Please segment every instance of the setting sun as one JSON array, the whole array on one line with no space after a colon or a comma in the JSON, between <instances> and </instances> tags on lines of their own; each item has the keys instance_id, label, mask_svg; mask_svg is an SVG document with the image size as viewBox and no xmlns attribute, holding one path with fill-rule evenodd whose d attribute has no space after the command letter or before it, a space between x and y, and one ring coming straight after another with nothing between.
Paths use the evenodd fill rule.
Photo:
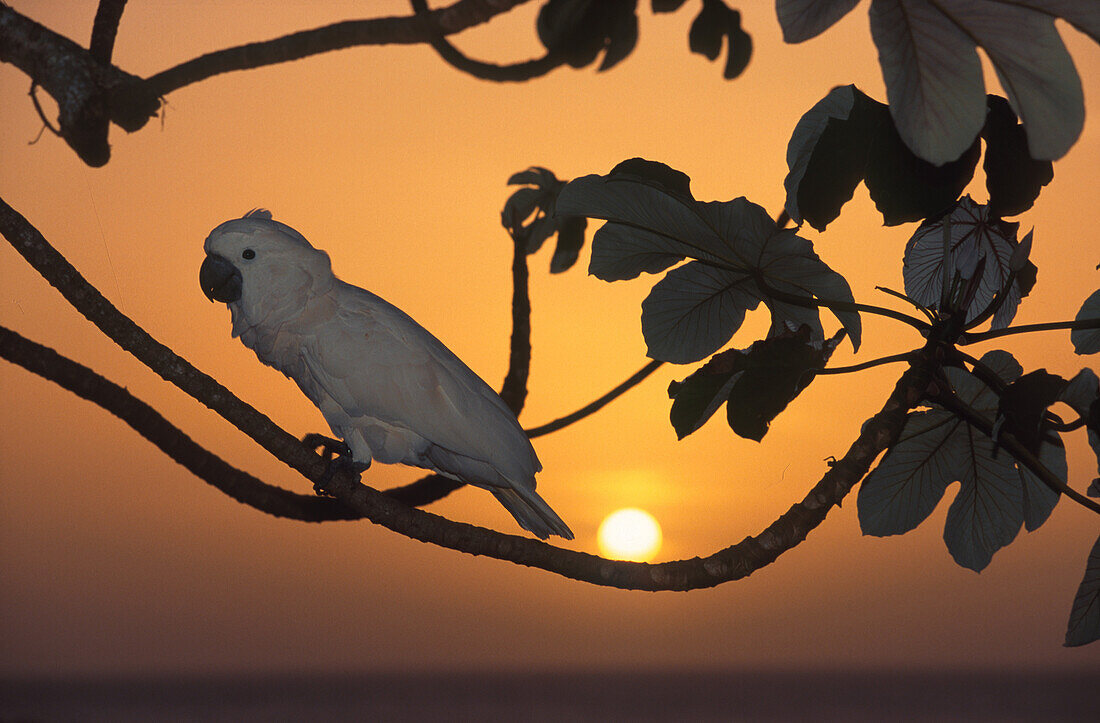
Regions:
<instances>
[{"instance_id":1,"label":"setting sun","mask_svg":"<svg viewBox=\"0 0 1100 723\"><path fill-rule=\"evenodd\" d=\"M602 554L611 558L642 562L651 561L660 549L662 541L662 534L660 526L655 518L646 511L636 508L625 508L616 511L606 517L599 527L598 534L598 544Z\"/></svg>"}]
</instances>

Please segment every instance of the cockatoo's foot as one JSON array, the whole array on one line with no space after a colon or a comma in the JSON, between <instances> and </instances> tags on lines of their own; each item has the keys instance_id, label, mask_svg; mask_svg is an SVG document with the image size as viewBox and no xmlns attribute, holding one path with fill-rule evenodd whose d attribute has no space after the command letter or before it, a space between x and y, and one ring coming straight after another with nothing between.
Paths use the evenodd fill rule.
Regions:
<instances>
[{"instance_id":1,"label":"cockatoo's foot","mask_svg":"<svg viewBox=\"0 0 1100 723\"><path fill-rule=\"evenodd\" d=\"M347 444L341 440L327 437L318 433L309 433L304 436L302 440L307 447L312 450L321 449L321 455L327 462L331 463L335 457L351 457L351 451Z\"/></svg>"},{"instance_id":2,"label":"cockatoo's foot","mask_svg":"<svg viewBox=\"0 0 1100 723\"><path fill-rule=\"evenodd\" d=\"M330 496L327 490L329 484L337 472L348 471L357 476L370 467L370 462L358 462L353 459L350 449L345 442L314 433L303 436L303 443L313 449L322 449L321 455L327 462L326 470L314 484L315 493L322 496Z\"/></svg>"}]
</instances>

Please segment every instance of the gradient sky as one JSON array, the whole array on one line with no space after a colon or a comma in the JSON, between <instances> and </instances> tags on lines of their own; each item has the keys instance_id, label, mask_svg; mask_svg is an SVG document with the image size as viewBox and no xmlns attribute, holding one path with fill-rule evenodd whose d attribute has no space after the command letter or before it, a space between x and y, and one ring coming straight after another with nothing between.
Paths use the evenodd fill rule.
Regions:
<instances>
[{"instance_id":1,"label":"gradient sky","mask_svg":"<svg viewBox=\"0 0 1100 723\"><path fill-rule=\"evenodd\" d=\"M417 543L365 522L313 525L270 517L235 502L189 474L108 413L15 366L0 363L0 437L0 673L341 670L828 667L1093 669L1100 649L1061 647L1072 598L1099 526L1095 515L1064 500L1044 526L999 552L981 575L955 565L941 541L953 485L931 518L908 536L880 539L860 536L853 494L800 546L748 579L690 593L624 592ZM196 281L204 237L218 223L261 205L332 255L335 273L396 303L434 333L495 387L508 364L510 241L498 222L509 174L537 163L564 177L603 172L634 155L662 161L689 174L701 201L745 196L776 214L782 207L786 142L800 115L835 85L854 82L875 98L885 98L864 4L823 36L798 46L783 45L772 2L741 1L756 51L744 76L732 82L686 46L693 9L654 18L643 1L637 51L609 73L564 68L525 84L490 84L458 73L425 46L358 48L209 80L170 94L165 115L132 136L111 128L112 159L104 169L88 169L59 139L45 135L26 95L29 80L9 64L0 68L0 193L116 305L153 335L297 435L328 428L292 383L230 337L227 310L204 299ZM665 527L661 560L706 555L758 532L807 492L889 394L900 366L818 380L779 418L761 444L736 437L718 418L681 443L668 424L667 384L691 369L667 367L597 415L535 442L544 466L538 489L578 534L572 548L595 552L599 520L621 506L643 506ZM646 363L638 310L654 279L606 284L586 275L587 247L576 269L551 278L547 250L531 259L534 352L524 426L535 426L586 404ZM150 403L206 447L271 483L306 492L312 487L222 420L113 346L5 244L0 250L0 322L95 369ZM1062 29L1084 80L1089 116L1082 136L1022 225L1034 228L1038 284L1019 310L1018 323L1069 319L1096 286L1100 128L1100 48L1066 26ZM405 3L146 2L126 6L114 62L145 76L211 50L355 17L408 13ZM890 305L875 284L901 289L901 253L913 225L885 229L863 187L823 236L804 229L825 262L848 277L858 300ZM503 62L539 54L531 5L455 39L472 55ZM1002 340L1024 365L1070 376L1097 358L1074 356L1065 331ZM12 1L14 8L85 44L97 3ZM430 508L449 517L516 533L515 524L487 493L467 488ZM867 315L859 361L912 348L920 341L909 328ZM1081 434L1069 438L1070 483L1081 490L1096 470ZM363 480L384 488L416 479L417 470L376 465ZM745 347L766 329L766 314L756 311L733 341ZM980 172L971 193L985 200ZM833 363L853 359L845 343Z\"/></svg>"}]
</instances>

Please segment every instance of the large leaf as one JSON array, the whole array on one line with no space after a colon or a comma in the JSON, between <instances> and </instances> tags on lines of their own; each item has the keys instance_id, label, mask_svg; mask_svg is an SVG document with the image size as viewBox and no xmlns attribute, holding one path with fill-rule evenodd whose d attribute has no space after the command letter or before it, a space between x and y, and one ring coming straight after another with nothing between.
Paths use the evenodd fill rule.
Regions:
<instances>
[{"instance_id":1,"label":"large leaf","mask_svg":"<svg viewBox=\"0 0 1100 723\"><path fill-rule=\"evenodd\" d=\"M988 204L992 215L999 217L1021 214L1032 206L1041 189L1053 179L1053 167L1050 161L1037 161L1031 158L1028 150L1026 130L1018 122L1015 114L1006 100L991 94L987 97L988 113L981 134L987 145L983 162L989 199Z\"/></svg>"},{"instance_id":2,"label":"large leaf","mask_svg":"<svg viewBox=\"0 0 1100 723\"><path fill-rule=\"evenodd\" d=\"M696 261L673 270L657 283L642 304L642 331L648 347L647 352L651 358L676 363L686 363L699 360L724 346L743 322L746 311L756 308L760 301L755 282L747 273L727 270Z\"/></svg>"},{"instance_id":3,"label":"large leaf","mask_svg":"<svg viewBox=\"0 0 1100 723\"><path fill-rule=\"evenodd\" d=\"M982 46L1027 129L1031 157L1050 161L1062 156L1076 140L1083 126L1084 106L1080 80L1052 20L1060 15L1097 38L1100 18L1093 0L952 0L934 3L927 0L873 0L870 13L873 38L878 48L892 114L903 139L918 156L938 165L957 159L972 143L984 123L983 103L984 85L975 46Z\"/></svg>"},{"instance_id":4,"label":"large leaf","mask_svg":"<svg viewBox=\"0 0 1100 723\"><path fill-rule=\"evenodd\" d=\"M952 313L964 311L968 323L981 315L1005 287L1011 273L1014 252L1019 244L1016 239L1017 225L992 218L987 207L975 203L965 195L951 214L934 222L922 225L907 243L904 258L903 276L906 295L929 308ZM974 277L980 271L981 275L969 306L964 310L942 304L945 276L949 284L958 284ZM1013 283L1007 290L992 321L992 328L1002 328L1008 325L1014 316L1021 297L1020 283ZM945 244L945 222L950 222L950 236Z\"/></svg>"},{"instance_id":5,"label":"large leaf","mask_svg":"<svg viewBox=\"0 0 1100 723\"><path fill-rule=\"evenodd\" d=\"M811 342L809 327L803 326L799 330L756 342L744 351L732 349L716 355L702 367L682 382L673 382L669 388L669 396L674 399L670 415L673 426L680 439L700 428L723 403L727 403L727 420L734 433L759 442L766 433L771 421L815 378L811 371L822 369L843 336L843 330L825 342Z\"/></svg>"},{"instance_id":6,"label":"large leaf","mask_svg":"<svg viewBox=\"0 0 1100 723\"><path fill-rule=\"evenodd\" d=\"M1099 537L1089 553L1083 579L1077 591L1071 610L1065 641L1067 647L1084 645L1100 639L1100 539Z\"/></svg>"},{"instance_id":7,"label":"large leaf","mask_svg":"<svg viewBox=\"0 0 1100 723\"><path fill-rule=\"evenodd\" d=\"M836 218L860 181L864 181L886 225L895 225L938 215L950 208L971 179L980 153L980 143L976 140L958 160L938 167L919 158L902 142L886 106L870 98L852 85L835 88L800 119L788 144L787 157L789 172L784 182L787 191L786 208L792 219L800 223L803 219L819 230Z\"/></svg>"},{"instance_id":8,"label":"large leaf","mask_svg":"<svg viewBox=\"0 0 1100 723\"><path fill-rule=\"evenodd\" d=\"M1092 369L1084 369L1071 379L1063 391L1060 400L1066 403L1085 420L1088 441L1097 458L1097 469L1100 474L1100 380ZM1100 496L1100 477L1091 482L1088 492L1090 496Z\"/></svg>"},{"instance_id":9,"label":"large leaf","mask_svg":"<svg viewBox=\"0 0 1100 723\"><path fill-rule=\"evenodd\" d=\"M884 536L906 533L924 521L937 505L955 474L964 464L959 446L947 443L958 426L954 416L941 410L910 413L899 439L889 450L880 463L863 481L857 494L857 509L862 532L867 535Z\"/></svg>"},{"instance_id":10,"label":"large leaf","mask_svg":"<svg viewBox=\"0 0 1100 723\"><path fill-rule=\"evenodd\" d=\"M1082 355L1100 352L1100 328L1092 328L1088 329L1075 329L1071 331L1070 339L1076 353ZM1088 297L1075 317L1075 322L1092 321L1100 321L1100 289Z\"/></svg>"},{"instance_id":11,"label":"large leaf","mask_svg":"<svg viewBox=\"0 0 1100 723\"><path fill-rule=\"evenodd\" d=\"M771 336L809 326L813 341L823 341L824 333L813 299L854 304L850 286L813 252L812 244L791 230L780 230L764 209L742 198L720 203L700 203L691 196L688 176L661 164L635 159L620 164L607 176L587 176L569 183L557 199L557 212L604 219L609 221L594 237L590 272L602 279L615 280L663 271L684 258L694 261L671 271L656 285L643 304L642 328L652 358L681 363L702 359L724 345L742 324L746 312L765 302L772 315ZM837 310L833 311L858 349L861 325L857 311Z\"/></svg>"},{"instance_id":12,"label":"large leaf","mask_svg":"<svg viewBox=\"0 0 1100 723\"><path fill-rule=\"evenodd\" d=\"M986 567L997 550L1011 542L1019 532L1023 518L1023 487L1008 454L995 455L993 441L969 425L962 425L949 441L962 447L960 454L965 461L962 470L955 473L961 483L958 494L948 510L944 533L944 539L950 553L959 565L979 572Z\"/></svg>"},{"instance_id":13,"label":"large leaf","mask_svg":"<svg viewBox=\"0 0 1100 723\"><path fill-rule=\"evenodd\" d=\"M856 501L863 533L881 536L908 532L929 516L951 482L960 481L960 489L948 512L943 536L951 554L960 565L979 571L986 566L996 551L1013 540L1024 523L1032 531L1045 521L1059 498L1006 452L996 449L992 440L951 413L937 407L928 411L910 413L900 438L863 482ZM993 418L999 406L998 395L967 371L950 367L946 372L958 398L987 418ZM993 351L984 356L981 362L1006 384L1017 380L1022 369L1007 352ZM1054 474L1066 479L1065 453L1059 440L1053 436L1041 446L1040 459Z\"/></svg>"}]
</instances>

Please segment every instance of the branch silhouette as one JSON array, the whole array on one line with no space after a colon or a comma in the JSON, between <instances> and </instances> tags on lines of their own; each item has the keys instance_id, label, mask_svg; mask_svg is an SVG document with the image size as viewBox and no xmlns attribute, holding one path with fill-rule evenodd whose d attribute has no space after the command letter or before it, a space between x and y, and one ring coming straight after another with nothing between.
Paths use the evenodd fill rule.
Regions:
<instances>
[{"instance_id":1,"label":"branch silhouette","mask_svg":"<svg viewBox=\"0 0 1100 723\"><path fill-rule=\"evenodd\" d=\"M513 64L501 65L471 59L460 51L446 39L444 32L437 26L424 0L411 0L411 6L415 15L422 21L427 29L430 44L444 61L456 69L480 79L502 82L521 82L539 77L564 64L566 60L564 56L548 53L541 57Z\"/></svg>"},{"instance_id":2,"label":"branch silhouette","mask_svg":"<svg viewBox=\"0 0 1100 723\"><path fill-rule=\"evenodd\" d=\"M505 534L454 521L409 506L363 484L349 473L339 472L330 479L325 489L355 513L404 536L471 554L482 555L542 569L585 582L628 589L686 590L710 587L747 576L801 542L866 473L876 457L896 440L905 422L907 412L924 396L934 366L931 344L917 354L880 411L863 425L859 436L842 459L836 461L802 501L795 504L763 532L709 556L656 564L614 561L553 546L537 540ZM92 286L20 215L0 198L0 231L24 258L80 312L119 345L164 378L231 422L280 460L314 482L321 479L327 464L317 455L266 417L157 341L120 312Z\"/></svg>"},{"instance_id":3,"label":"branch silhouette","mask_svg":"<svg viewBox=\"0 0 1100 723\"><path fill-rule=\"evenodd\" d=\"M531 0L460 0L420 17L415 15L347 21L208 53L143 79L109 63L125 0L103 0L97 10L89 50L0 2L0 61L15 64L37 85L46 90L58 104L60 134L85 163L96 168L109 162L108 126L112 122L129 132L136 132L158 113L163 95L220 74L291 61L326 52L364 45L431 43L433 39L476 26Z\"/></svg>"}]
</instances>

